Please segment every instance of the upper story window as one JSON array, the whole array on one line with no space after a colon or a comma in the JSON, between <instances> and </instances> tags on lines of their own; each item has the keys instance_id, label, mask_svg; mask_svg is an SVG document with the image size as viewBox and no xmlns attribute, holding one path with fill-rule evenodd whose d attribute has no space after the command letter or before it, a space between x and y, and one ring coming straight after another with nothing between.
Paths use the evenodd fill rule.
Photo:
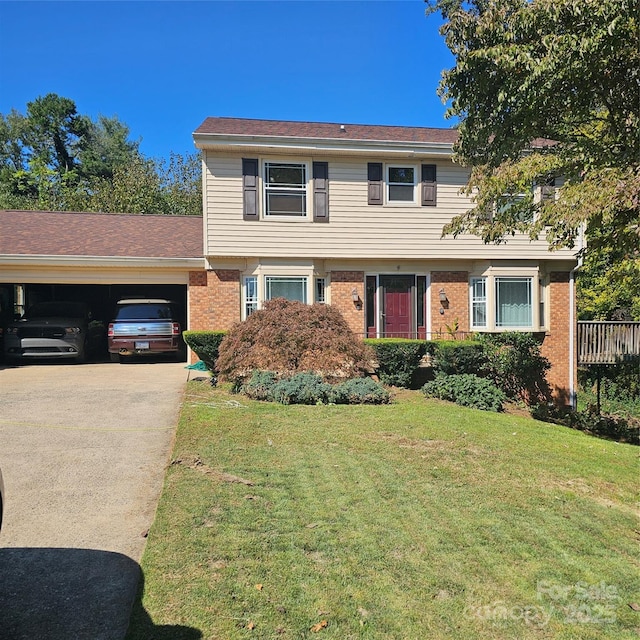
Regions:
<instances>
[{"instance_id":1,"label":"upper story window","mask_svg":"<svg viewBox=\"0 0 640 640\"><path fill-rule=\"evenodd\" d=\"M415 195L417 182L417 169L413 166L387 166L387 201L391 203L396 202L408 202L413 203L416 199Z\"/></svg>"},{"instance_id":2,"label":"upper story window","mask_svg":"<svg viewBox=\"0 0 640 640\"><path fill-rule=\"evenodd\" d=\"M437 194L437 166L433 164L411 165L389 164L383 169L384 165L380 162L368 162L367 167L368 191L368 205L407 205L436 206Z\"/></svg>"},{"instance_id":3,"label":"upper story window","mask_svg":"<svg viewBox=\"0 0 640 640\"><path fill-rule=\"evenodd\" d=\"M307 215L307 165L303 163L264 162L264 213L266 217L273 216L286 216L303 217Z\"/></svg>"},{"instance_id":4,"label":"upper story window","mask_svg":"<svg viewBox=\"0 0 640 640\"><path fill-rule=\"evenodd\" d=\"M329 166L327 161L289 162L242 158L243 220L248 221L258 221L263 219L297 221L329 222Z\"/></svg>"}]
</instances>

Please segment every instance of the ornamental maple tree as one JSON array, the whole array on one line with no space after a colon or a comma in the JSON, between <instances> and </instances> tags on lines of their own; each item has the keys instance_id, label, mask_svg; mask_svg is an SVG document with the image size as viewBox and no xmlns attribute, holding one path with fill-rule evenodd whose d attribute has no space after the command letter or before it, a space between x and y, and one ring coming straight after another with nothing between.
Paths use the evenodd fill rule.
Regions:
<instances>
[{"instance_id":1,"label":"ornamental maple tree","mask_svg":"<svg viewBox=\"0 0 640 640\"><path fill-rule=\"evenodd\" d=\"M443 230L444 234L474 233L487 242L501 242L508 236L522 231L534 239L544 235L552 248L574 247L585 228L589 251L615 246L624 259L637 261L640 250L640 51L637 1L627 0L427 0L427 13L440 12L445 22L440 30L457 63L443 74L439 92L449 106L446 116L459 118L459 139L455 147L455 160L472 169L466 191L474 197L474 206L465 214L455 217ZM533 185L553 185L555 180L554 197L534 197Z\"/></svg>"}]
</instances>

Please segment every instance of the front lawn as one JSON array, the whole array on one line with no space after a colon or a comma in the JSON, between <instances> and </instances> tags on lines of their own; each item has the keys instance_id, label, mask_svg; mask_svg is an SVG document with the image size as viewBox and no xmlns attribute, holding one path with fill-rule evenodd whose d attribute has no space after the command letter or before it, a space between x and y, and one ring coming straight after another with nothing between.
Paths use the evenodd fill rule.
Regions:
<instances>
[{"instance_id":1,"label":"front lawn","mask_svg":"<svg viewBox=\"0 0 640 640\"><path fill-rule=\"evenodd\" d=\"M257 402L196 381L188 384L171 465L143 559L144 597L135 605L128 640L149 638L148 614L156 625L181 625L201 632L203 638L226 640L241 638L422 639L635 638L640 627L638 558L639 524L634 510L638 487L637 448L594 438L563 427L510 415L486 413L427 399L418 392L400 392L394 404L382 406L287 406Z\"/></svg>"}]
</instances>

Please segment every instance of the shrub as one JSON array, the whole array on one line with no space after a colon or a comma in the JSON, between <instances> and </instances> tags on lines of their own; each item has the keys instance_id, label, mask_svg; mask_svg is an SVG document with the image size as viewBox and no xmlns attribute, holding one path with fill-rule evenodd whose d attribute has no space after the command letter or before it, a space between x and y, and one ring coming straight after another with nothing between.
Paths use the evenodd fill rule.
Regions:
<instances>
[{"instance_id":1,"label":"shrub","mask_svg":"<svg viewBox=\"0 0 640 640\"><path fill-rule=\"evenodd\" d=\"M370 378L366 377L349 380L334 386L331 390L328 398L329 402L337 404L387 404L390 400L390 394L385 388Z\"/></svg>"},{"instance_id":2,"label":"shrub","mask_svg":"<svg viewBox=\"0 0 640 640\"><path fill-rule=\"evenodd\" d=\"M282 404L304 404L309 405L322 403L326 402L332 386L324 382L320 376L312 372L303 372L296 374L291 378L279 380L272 389L272 396L274 400Z\"/></svg>"},{"instance_id":3,"label":"shrub","mask_svg":"<svg viewBox=\"0 0 640 640\"><path fill-rule=\"evenodd\" d=\"M599 437L636 445L640 445L640 419L630 415L622 415L614 413L602 413L600 416L592 405L581 411L575 411L559 409L553 405L537 405L531 409L532 417L539 420L564 425L590 434Z\"/></svg>"},{"instance_id":4,"label":"shrub","mask_svg":"<svg viewBox=\"0 0 640 640\"><path fill-rule=\"evenodd\" d=\"M509 398L517 400L523 400L527 405L544 404L550 400L551 392L545 377L550 365L549 361L540 354L540 341L531 333L508 332L497 334L482 334L480 338L487 360L488 377L492 379L496 385L502 389Z\"/></svg>"},{"instance_id":5,"label":"shrub","mask_svg":"<svg viewBox=\"0 0 640 640\"><path fill-rule=\"evenodd\" d=\"M207 367L210 371L215 371L215 363L218 356L219 347L227 332L219 331L184 331L183 335L185 342L196 354L200 360L204 362Z\"/></svg>"},{"instance_id":6,"label":"shrub","mask_svg":"<svg viewBox=\"0 0 640 640\"><path fill-rule=\"evenodd\" d=\"M470 374L447 375L441 373L436 375L435 379L425 384L422 389L426 397L433 397L454 402L462 406L491 411L501 411L505 398L505 394L489 380Z\"/></svg>"},{"instance_id":7,"label":"shrub","mask_svg":"<svg viewBox=\"0 0 640 640\"><path fill-rule=\"evenodd\" d=\"M273 401L273 388L278 382L277 377L273 372L267 371L259 371L255 370L249 381L242 387L241 391L251 398L257 400L262 400Z\"/></svg>"},{"instance_id":8,"label":"shrub","mask_svg":"<svg viewBox=\"0 0 640 640\"><path fill-rule=\"evenodd\" d=\"M426 353L426 341L403 339L389 338L387 339L366 339L365 343L373 348L378 365L378 373L381 381L388 385L407 388L411 386L412 377L419 366L421 359Z\"/></svg>"},{"instance_id":9,"label":"shrub","mask_svg":"<svg viewBox=\"0 0 640 640\"><path fill-rule=\"evenodd\" d=\"M351 330L338 310L328 305L311 305L279 298L266 302L264 308L253 313L244 321L231 329L220 346L219 355L216 366L220 374L231 380L242 380L256 369L273 371L282 378L306 371L314 371L328 381L359 377L370 368L374 355Z\"/></svg>"},{"instance_id":10,"label":"shrub","mask_svg":"<svg viewBox=\"0 0 640 640\"><path fill-rule=\"evenodd\" d=\"M450 375L463 374L473 374L482 377L487 373L487 359L481 342L468 340L462 341L442 340L429 343L429 351L432 357L432 366L435 372L439 372Z\"/></svg>"},{"instance_id":11,"label":"shrub","mask_svg":"<svg viewBox=\"0 0 640 640\"><path fill-rule=\"evenodd\" d=\"M640 418L640 363L637 358L633 360L612 365L593 365L584 370L578 369L578 381L581 388L589 395L596 393L596 386L598 375L601 380L601 398L604 404L610 404L616 409L622 409Z\"/></svg>"}]
</instances>

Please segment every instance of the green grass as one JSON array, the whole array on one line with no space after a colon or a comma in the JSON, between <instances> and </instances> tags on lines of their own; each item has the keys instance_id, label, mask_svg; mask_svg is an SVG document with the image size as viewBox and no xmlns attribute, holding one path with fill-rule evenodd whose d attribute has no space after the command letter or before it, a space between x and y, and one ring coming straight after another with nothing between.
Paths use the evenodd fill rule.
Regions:
<instances>
[{"instance_id":1,"label":"green grass","mask_svg":"<svg viewBox=\"0 0 640 640\"><path fill-rule=\"evenodd\" d=\"M594 438L566 428L516 416L481 412L424 398L419 392L404 392L389 406L285 406L255 402L199 382L190 382L182 413L171 466L142 563L145 579L144 595L134 608L128 639L192 637L187 629L198 630L203 638L229 640L245 638L424 639L635 638L640 627L640 615L628 606L640 602L638 563L639 526L634 510L637 497L637 448ZM591 622L569 622L572 612L588 616ZM253 486L231 481L224 473L253 482ZM325 619L327 626L315 633L310 628Z\"/></svg>"}]
</instances>

